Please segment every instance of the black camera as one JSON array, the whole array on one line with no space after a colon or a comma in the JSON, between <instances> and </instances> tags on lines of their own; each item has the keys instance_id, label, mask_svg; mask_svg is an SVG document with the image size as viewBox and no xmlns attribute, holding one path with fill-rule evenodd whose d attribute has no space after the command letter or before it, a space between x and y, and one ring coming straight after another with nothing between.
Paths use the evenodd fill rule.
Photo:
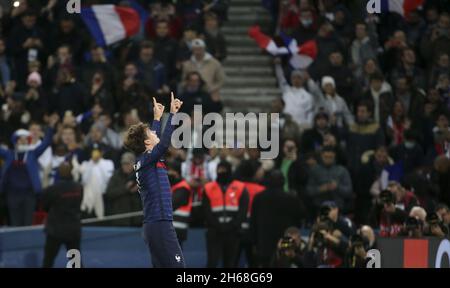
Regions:
<instances>
[{"instance_id":1,"label":"black camera","mask_svg":"<svg viewBox=\"0 0 450 288\"><path fill-rule=\"evenodd\" d=\"M381 205L382 204L395 204L395 197L393 193L391 191L387 190L383 190L380 194L379 197Z\"/></svg>"},{"instance_id":2,"label":"black camera","mask_svg":"<svg viewBox=\"0 0 450 288\"><path fill-rule=\"evenodd\" d=\"M414 217L408 217L405 222L405 227L407 231L413 231L417 229L421 228L421 221Z\"/></svg>"},{"instance_id":3,"label":"black camera","mask_svg":"<svg viewBox=\"0 0 450 288\"><path fill-rule=\"evenodd\" d=\"M295 243L294 239L288 236L284 237L283 237L280 244L280 250L282 251L291 250L295 249Z\"/></svg>"}]
</instances>

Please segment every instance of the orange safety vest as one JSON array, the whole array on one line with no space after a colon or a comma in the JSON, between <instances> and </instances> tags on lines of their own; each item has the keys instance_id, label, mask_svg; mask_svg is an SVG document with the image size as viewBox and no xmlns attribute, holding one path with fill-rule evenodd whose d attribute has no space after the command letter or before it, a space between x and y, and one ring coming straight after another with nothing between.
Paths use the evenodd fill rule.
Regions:
<instances>
[{"instance_id":1,"label":"orange safety vest","mask_svg":"<svg viewBox=\"0 0 450 288\"><path fill-rule=\"evenodd\" d=\"M224 194L218 183L215 181L205 184L205 194L209 200L212 212L218 217L220 223L228 223L232 221L234 214L238 213L240 199L245 188L245 184L241 181L233 180L229 185L227 189Z\"/></svg>"},{"instance_id":2,"label":"orange safety vest","mask_svg":"<svg viewBox=\"0 0 450 288\"><path fill-rule=\"evenodd\" d=\"M189 225L190 216L192 209L192 202L193 192L190 186L186 180L183 180L178 183L172 186L171 190L173 194L176 190L183 188L188 190L189 192L189 196L188 203L185 205L180 207L175 211L173 213L173 224L174 228L179 229L188 229Z\"/></svg>"},{"instance_id":3,"label":"orange safety vest","mask_svg":"<svg viewBox=\"0 0 450 288\"><path fill-rule=\"evenodd\" d=\"M248 219L250 218L252 209L252 204L254 199L256 195L260 193L266 189L266 187L256 183L250 182L245 182L245 186L248 192L249 196L249 204L247 212L247 220L243 222L241 226L242 226L243 229L247 229L249 228L249 224Z\"/></svg>"}]
</instances>

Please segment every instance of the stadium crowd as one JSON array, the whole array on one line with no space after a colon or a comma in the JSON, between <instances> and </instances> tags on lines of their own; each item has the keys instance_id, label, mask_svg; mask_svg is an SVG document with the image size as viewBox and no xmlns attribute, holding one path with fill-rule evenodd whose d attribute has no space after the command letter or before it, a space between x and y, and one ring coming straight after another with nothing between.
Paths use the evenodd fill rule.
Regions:
<instances>
[{"instance_id":1,"label":"stadium crowd","mask_svg":"<svg viewBox=\"0 0 450 288\"><path fill-rule=\"evenodd\" d=\"M249 267L365 267L367 250L376 248L377 237L448 237L450 221L450 7L446 1L429 0L419 9L402 16L394 13L366 16L364 1L308 0L264 1L278 26L274 39L282 34L293 38L300 44L313 40L317 45L317 57L307 69L297 70L289 66L289 56L273 58L282 97L267 104L267 112L280 113L280 156L273 160L260 160L259 149L170 149L165 158L173 192L174 223L180 242L187 240L189 227L206 227L208 266L238 267L241 251ZM42 223L52 206L46 205L61 181L76 181L83 191L79 204L83 218L106 216L142 210L133 168L137 157L123 148L123 136L131 125L152 120L152 96L166 104L171 90L184 102L182 112L191 113L194 105L202 105L204 112L221 112L223 108L220 92L225 80L222 63L227 57L227 44L220 27L227 19L228 1L137 1L150 12L138 35L108 47L99 46L90 37L79 16L65 13L65 1L21 1L19 7L12 7L8 1L1 1L0 76L0 167L0 225L23 226ZM102 225L141 226L141 217L105 221ZM134 1L106 1L127 7ZM104 1L85 0L83 4L97 4ZM301 234L302 228L310 231L308 237ZM65 177L59 175L63 165Z\"/></svg>"}]
</instances>

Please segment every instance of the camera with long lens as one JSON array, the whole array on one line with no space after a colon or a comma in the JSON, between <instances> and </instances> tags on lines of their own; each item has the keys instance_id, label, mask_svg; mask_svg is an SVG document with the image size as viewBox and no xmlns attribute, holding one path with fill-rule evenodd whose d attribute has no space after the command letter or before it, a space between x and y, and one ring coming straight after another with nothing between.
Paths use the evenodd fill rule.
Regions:
<instances>
[{"instance_id":1,"label":"camera with long lens","mask_svg":"<svg viewBox=\"0 0 450 288\"><path fill-rule=\"evenodd\" d=\"M415 230L420 228L421 225L420 224L419 220L414 217L408 217L405 222L405 227L406 231L415 231Z\"/></svg>"}]
</instances>

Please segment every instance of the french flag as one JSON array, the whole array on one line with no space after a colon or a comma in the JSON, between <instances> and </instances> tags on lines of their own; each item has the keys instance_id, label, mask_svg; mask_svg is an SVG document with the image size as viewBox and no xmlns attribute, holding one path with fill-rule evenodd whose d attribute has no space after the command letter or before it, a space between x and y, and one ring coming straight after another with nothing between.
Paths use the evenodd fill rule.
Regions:
<instances>
[{"instance_id":1,"label":"french flag","mask_svg":"<svg viewBox=\"0 0 450 288\"><path fill-rule=\"evenodd\" d=\"M110 45L134 35L138 33L140 28L140 18L138 12L131 8L115 6L116 5L93 5L86 8L82 8L81 13L81 17L98 45L102 46L106 46Z\"/></svg>"},{"instance_id":2,"label":"french flag","mask_svg":"<svg viewBox=\"0 0 450 288\"><path fill-rule=\"evenodd\" d=\"M381 0L381 10L384 12L393 12L397 13L406 18L408 17L411 12L420 8L424 5L426 0Z\"/></svg>"},{"instance_id":3,"label":"french flag","mask_svg":"<svg viewBox=\"0 0 450 288\"><path fill-rule=\"evenodd\" d=\"M304 69L308 67L317 57L318 49L317 44L315 40L311 40L299 46L296 40L284 34L280 35L285 46L279 47L272 38L262 33L259 26L255 25L250 28L248 32L249 36L254 39L260 48L265 50L273 56L277 56L290 55L290 65L295 69Z\"/></svg>"}]
</instances>

